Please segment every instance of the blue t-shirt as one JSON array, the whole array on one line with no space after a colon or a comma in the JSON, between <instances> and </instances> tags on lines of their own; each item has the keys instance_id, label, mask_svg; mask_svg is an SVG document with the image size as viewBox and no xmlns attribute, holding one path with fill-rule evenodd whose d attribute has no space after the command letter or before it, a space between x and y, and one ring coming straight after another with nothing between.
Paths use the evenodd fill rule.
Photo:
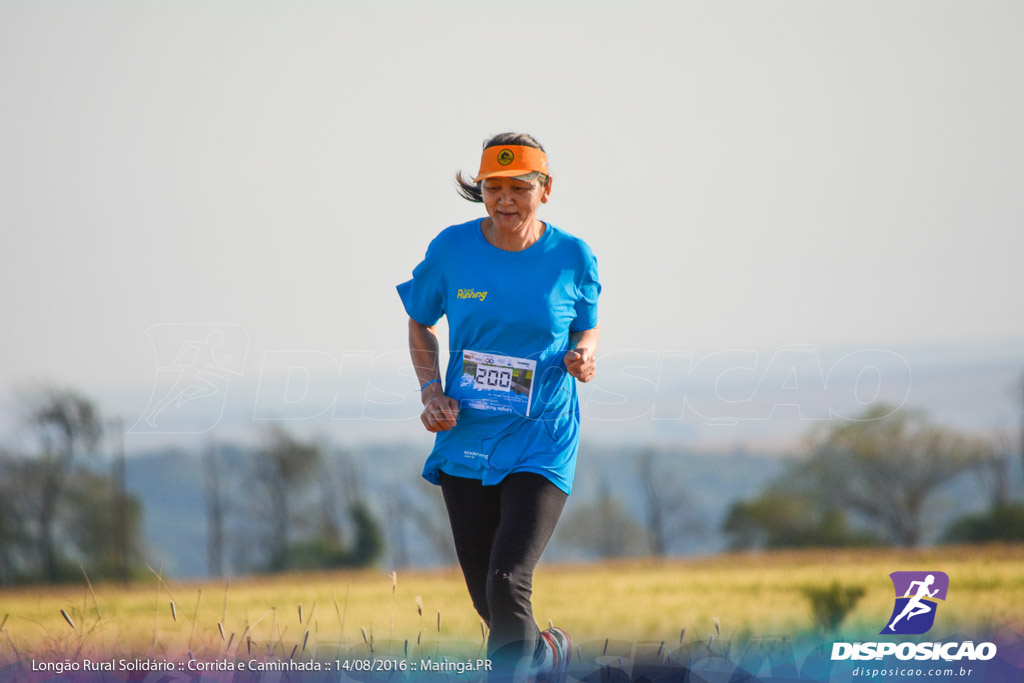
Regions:
<instances>
[{"instance_id":1,"label":"blue t-shirt","mask_svg":"<svg viewBox=\"0 0 1024 683\"><path fill-rule=\"evenodd\" d=\"M427 480L439 484L439 471L455 476L481 479L484 485L496 484L511 472L533 472L543 475L568 494L571 490L579 439L579 411L575 380L564 367L564 355L569 349L570 333L594 328L598 322L597 303L600 290L596 259L586 243L548 223L539 241L522 251L506 251L489 244L481 230L482 218L445 229L430 243L423 261L413 270L413 278L396 287L410 318L431 327L445 314L449 325L450 357L445 377L445 394L459 401L460 411L456 428L436 433L435 444L422 473Z\"/></svg>"}]
</instances>

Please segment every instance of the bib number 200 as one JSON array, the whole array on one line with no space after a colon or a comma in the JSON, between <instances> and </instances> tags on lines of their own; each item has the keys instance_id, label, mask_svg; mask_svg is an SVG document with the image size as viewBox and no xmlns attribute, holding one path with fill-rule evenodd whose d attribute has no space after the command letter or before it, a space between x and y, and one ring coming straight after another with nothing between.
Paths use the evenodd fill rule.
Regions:
<instances>
[{"instance_id":1,"label":"bib number 200","mask_svg":"<svg viewBox=\"0 0 1024 683\"><path fill-rule=\"evenodd\" d=\"M475 374L475 386L479 389L497 389L507 391L510 389L513 375L511 368L499 367L483 365L478 365Z\"/></svg>"}]
</instances>

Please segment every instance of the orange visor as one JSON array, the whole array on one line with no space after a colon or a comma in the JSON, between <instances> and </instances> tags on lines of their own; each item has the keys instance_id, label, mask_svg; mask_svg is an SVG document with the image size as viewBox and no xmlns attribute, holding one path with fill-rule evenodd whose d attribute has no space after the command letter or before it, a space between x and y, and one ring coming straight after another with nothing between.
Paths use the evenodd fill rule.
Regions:
<instances>
[{"instance_id":1,"label":"orange visor","mask_svg":"<svg viewBox=\"0 0 1024 683\"><path fill-rule=\"evenodd\" d=\"M479 182L486 178L495 177L515 177L527 174L531 172L537 172L548 175L548 170L546 154L542 150L527 146L510 145L489 147L483 151L479 173L473 182Z\"/></svg>"}]
</instances>

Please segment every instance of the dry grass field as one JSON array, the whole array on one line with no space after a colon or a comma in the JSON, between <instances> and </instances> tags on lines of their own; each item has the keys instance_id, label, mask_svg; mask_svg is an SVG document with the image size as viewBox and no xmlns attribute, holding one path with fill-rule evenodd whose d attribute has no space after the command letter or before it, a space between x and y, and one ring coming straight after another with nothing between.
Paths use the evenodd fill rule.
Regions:
<instances>
[{"instance_id":1,"label":"dry grass field","mask_svg":"<svg viewBox=\"0 0 1024 683\"><path fill-rule=\"evenodd\" d=\"M153 579L126 586L106 584L20 589L0 591L0 661L33 657L176 657L192 651L196 657L300 654L307 658L367 655L372 644L374 655L418 656L440 648L474 649L482 642L482 626L469 601L460 574L453 570L398 572L396 579L386 570L285 575L224 582L193 583ZM802 587L839 584L864 587L864 595L839 629L838 637L877 633L892 610L893 590L887 574L897 570L940 570L950 575L949 596L939 609L933 635L985 630L1003 624L1024 626L1024 545L998 545L904 550L889 549L732 554L693 560L644 560L573 566L541 566L534 584L535 615L542 628L550 620L570 631L579 643L609 640L678 643L683 628L686 640L706 640L710 633L722 641L758 636L797 636L812 633L815 626Z\"/></svg>"}]
</instances>

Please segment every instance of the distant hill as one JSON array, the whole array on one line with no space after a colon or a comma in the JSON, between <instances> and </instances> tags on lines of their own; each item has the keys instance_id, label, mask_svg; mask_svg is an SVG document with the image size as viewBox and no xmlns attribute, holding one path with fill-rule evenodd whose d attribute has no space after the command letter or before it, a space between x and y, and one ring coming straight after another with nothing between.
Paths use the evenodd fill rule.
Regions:
<instances>
[{"instance_id":1,"label":"distant hill","mask_svg":"<svg viewBox=\"0 0 1024 683\"><path fill-rule=\"evenodd\" d=\"M636 457L645 448L656 448L661 468L685 490L694 517L709 533L678 538L669 547L674 555L719 552L725 544L716 531L731 502L753 495L782 469L781 456L798 453L808 431L860 413L866 405L882 400L922 410L944 427L977 434L1017 433L1021 412L1019 383L1024 365L1024 343L1002 342L883 348L820 348L798 344L765 350L730 349L711 352L602 350L597 380L580 388L583 439L575 489L566 508L566 515L597 496L603 480L627 512L641 522L645 513ZM305 384L275 377L240 377L221 394L186 403L187 413L160 412L155 430L137 422L159 390L140 386L85 393L94 397L104 415L121 415L132 428L126 436L129 488L145 502L145 538L153 561L175 577L198 577L206 575L206 519L201 452L212 441L218 442L227 478L237 480L270 421L280 421L298 437L319 440L334 450L345 448L355 463L364 497L382 520L392 543L385 563L428 566L451 561L414 521L444 521L436 489L420 482L419 473L432 440L419 423L419 402L404 354L393 353L339 374L295 373ZM934 534L951 515L977 507L984 498L977 482L963 477L948 493L945 509L932 520ZM6 443L18 444L14 405L0 409L0 432ZM586 552L568 547L557 535L545 556L547 560L586 559ZM422 519L399 519L395 512L411 502ZM345 482L338 481L338 500L343 503Z\"/></svg>"},{"instance_id":2,"label":"distant hill","mask_svg":"<svg viewBox=\"0 0 1024 683\"><path fill-rule=\"evenodd\" d=\"M1021 410L1020 380L1024 372L1024 339L999 342L907 346L823 347L803 344L785 345L770 349L728 349L696 351L601 349L597 379L579 387L584 439L627 447L650 443L705 452L793 453L809 429L824 422L853 417L878 400L924 410L937 422L953 429L984 434L1018 428ZM420 407L407 357L392 352L331 374L300 366L286 376L246 376L232 379L222 392L189 402L177 412L172 405L158 415L155 429L138 420L164 387L118 387L92 393L106 413L124 416L130 428L128 447L132 450L150 450L167 445L197 448L210 438L252 444L260 425L272 420L286 421L299 435L329 438L348 447L406 441L422 451L430 446L419 420ZM0 434L9 430L9 416L0 414Z\"/></svg>"},{"instance_id":3,"label":"distant hill","mask_svg":"<svg viewBox=\"0 0 1024 683\"><path fill-rule=\"evenodd\" d=\"M130 455L127 470L128 489L141 498L145 505L144 536L154 567L160 564L167 575L182 578L207 576L207 522L200 454L179 449L164 449ZM677 555L707 554L724 548L716 530L725 511L733 501L754 494L763 483L780 472L781 460L770 456L747 454L709 454L663 451L658 454L659 468L672 474L683 487L708 534L690 539L679 539L670 550ZM403 491L415 496L435 495L436 505L421 504L422 508L438 514L442 509L438 490L419 482L424 453L404 444L366 446L349 452L361 474L363 494L388 529L389 498ZM602 480L612 483L615 498L638 520L643 518L642 494L636 474L636 451L583 444L575 487L564 514L596 496ZM442 561L428 541L411 530L405 530L406 547L401 555L415 566L432 566ZM248 456L244 448L220 444L226 479L242 471ZM585 554L553 542L544 558L549 561L588 559ZM391 546L386 562L394 564L399 552Z\"/></svg>"}]
</instances>

